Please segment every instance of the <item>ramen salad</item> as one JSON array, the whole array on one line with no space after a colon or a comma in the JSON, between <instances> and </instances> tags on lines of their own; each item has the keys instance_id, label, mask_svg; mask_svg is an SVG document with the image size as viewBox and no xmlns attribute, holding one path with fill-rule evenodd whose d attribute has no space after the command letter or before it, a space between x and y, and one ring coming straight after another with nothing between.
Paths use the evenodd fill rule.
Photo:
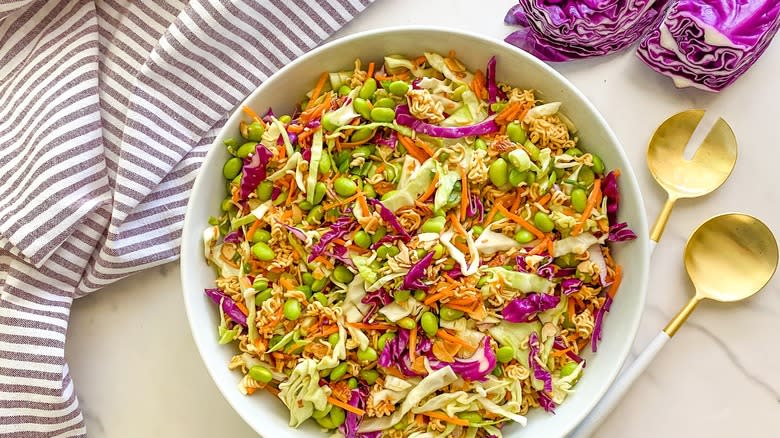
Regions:
<instances>
[{"instance_id":1,"label":"ramen salad","mask_svg":"<svg viewBox=\"0 0 780 438\"><path fill-rule=\"evenodd\" d=\"M238 389L247 396L264 389L280 399L290 411L290 426L297 427L310 418L329 433L352 437L498 437L509 422L526 423L525 413L536 407L551 412L571 394L586 367L580 355L589 345L596 352L603 321L621 282L622 272L611 256L608 243L636 238L626 224L617 222L619 170L608 170L601 158L577 146L576 127L560 112L561 102L539 103L533 92L495 81L496 59L490 59L484 71L470 72L453 54L426 53L418 57L387 56L382 64L356 62L352 70L324 73L290 116L244 108L239 137L224 141L230 156L222 170L228 186L219 217L212 217L203 235L206 257L218 272L215 288L205 290L219 310L218 343L235 343L239 350L228 366L242 374Z\"/></svg>"}]
</instances>

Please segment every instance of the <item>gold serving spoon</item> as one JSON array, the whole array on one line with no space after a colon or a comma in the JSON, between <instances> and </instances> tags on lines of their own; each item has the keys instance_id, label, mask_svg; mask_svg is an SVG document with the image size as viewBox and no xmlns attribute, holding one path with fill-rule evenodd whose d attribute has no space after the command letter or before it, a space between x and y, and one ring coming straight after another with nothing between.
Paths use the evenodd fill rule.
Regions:
<instances>
[{"instance_id":1,"label":"gold serving spoon","mask_svg":"<svg viewBox=\"0 0 780 438\"><path fill-rule=\"evenodd\" d=\"M685 249L685 267L696 291L695 295L642 352L639 356L617 379L584 421L570 434L568 438L582 438L590 436L619 401L634 381L645 369L665 344L678 331L702 299L709 299L722 302L732 302L746 299L761 290L774 275L778 262L778 247L773 233L760 220L745 214L732 213L713 217L697 228L689 239Z\"/></svg>"},{"instance_id":2,"label":"gold serving spoon","mask_svg":"<svg viewBox=\"0 0 780 438\"><path fill-rule=\"evenodd\" d=\"M689 161L684 156L685 148L704 115L705 110L689 110L671 116L658 127L649 143L647 155L648 167L654 178L666 191L668 196L652 230L650 237L653 248L660 239L675 203L678 199L700 197L713 191L723 184L734 168L737 157L737 139L725 119L719 118L693 156Z\"/></svg>"}]
</instances>

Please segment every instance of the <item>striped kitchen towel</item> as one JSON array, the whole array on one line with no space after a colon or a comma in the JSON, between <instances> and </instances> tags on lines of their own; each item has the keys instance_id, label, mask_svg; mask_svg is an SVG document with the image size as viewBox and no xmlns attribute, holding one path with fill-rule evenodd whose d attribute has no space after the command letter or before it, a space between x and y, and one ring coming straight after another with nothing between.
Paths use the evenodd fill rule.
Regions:
<instances>
[{"instance_id":1,"label":"striped kitchen towel","mask_svg":"<svg viewBox=\"0 0 780 438\"><path fill-rule=\"evenodd\" d=\"M236 105L274 71L314 47L368 6L371 0L0 0L0 437L86 436L85 425L63 355L70 306L74 298L83 296L132 273L176 259L189 189L216 131Z\"/></svg>"}]
</instances>

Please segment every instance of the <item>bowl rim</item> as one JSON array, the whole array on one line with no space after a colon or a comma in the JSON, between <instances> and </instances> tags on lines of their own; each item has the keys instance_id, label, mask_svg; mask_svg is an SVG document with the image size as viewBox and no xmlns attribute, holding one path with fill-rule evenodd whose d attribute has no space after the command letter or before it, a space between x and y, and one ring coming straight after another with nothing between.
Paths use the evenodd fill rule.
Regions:
<instances>
[{"instance_id":1,"label":"bowl rim","mask_svg":"<svg viewBox=\"0 0 780 438\"><path fill-rule=\"evenodd\" d=\"M542 68L548 74L566 85L572 93L580 99L595 118L605 129L605 134L613 144L618 145L616 152L624 162L630 165L625 169L621 169L621 178L630 179L631 194L623 192L623 196L635 197L638 201L638 223L633 224L632 228L640 231L635 243L641 246L640 250L645 254L645 262L637 267L639 275L637 305L638 311L629 324L628 342L618 351L617 360L606 375L591 401L585 405L588 407L571 416L574 420L562 436L568 436L592 411L612 385L626 362L636 337L646 306L647 284L649 275L651 247L646 216L646 209L636 176L623 146L606 120L584 93L562 74L546 63L524 50L489 36L470 31L439 26L404 25L385 27L353 33L333 40L319 46L301 55L271 75L257 87L238 104L217 134L204 159L204 163L208 160L226 129L234 124L236 118L240 116L242 107L264 91L271 78L284 75L301 63L337 45L347 44L353 41L385 34L394 34L406 32L426 32L455 35L480 40L488 44L496 44L509 50ZM180 257L180 279L186 316L192 337L202 362L212 380L226 401L248 426L261 436L246 412L239 408L232 394L227 391L236 391L233 386L219 384L215 371L209 366L204 353L206 339L195 335L196 327L193 316L196 303L184 286L188 275L187 266ZM195 198L190 196L186 208L180 250L182 255L196 249L199 253L201 248L190 248L193 243L184 239L190 228L194 227L192 208ZM191 193L198 193L207 179L199 168Z\"/></svg>"}]
</instances>

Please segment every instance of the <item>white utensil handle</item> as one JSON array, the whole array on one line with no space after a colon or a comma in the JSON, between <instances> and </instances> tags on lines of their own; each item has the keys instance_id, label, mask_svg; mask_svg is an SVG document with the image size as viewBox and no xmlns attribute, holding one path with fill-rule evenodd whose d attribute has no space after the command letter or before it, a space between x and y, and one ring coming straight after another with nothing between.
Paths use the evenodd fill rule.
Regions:
<instances>
[{"instance_id":1,"label":"white utensil handle","mask_svg":"<svg viewBox=\"0 0 780 438\"><path fill-rule=\"evenodd\" d=\"M648 366L670 338L663 330L653 340L642 352L632 364L622 373L618 377L610 388L595 407L573 432L567 438L587 438L595 431L602 422L606 416L608 416L636 379Z\"/></svg>"},{"instance_id":2,"label":"white utensil handle","mask_svg":"<svg viewBox=\"0 0 780 438\"><path fill-rule=\"evenodd\" d=\"M653 241L655 240L650 239L649 250L650 256L652 257L658 243L659 242Z\"/></svg>"}]
</instances>

